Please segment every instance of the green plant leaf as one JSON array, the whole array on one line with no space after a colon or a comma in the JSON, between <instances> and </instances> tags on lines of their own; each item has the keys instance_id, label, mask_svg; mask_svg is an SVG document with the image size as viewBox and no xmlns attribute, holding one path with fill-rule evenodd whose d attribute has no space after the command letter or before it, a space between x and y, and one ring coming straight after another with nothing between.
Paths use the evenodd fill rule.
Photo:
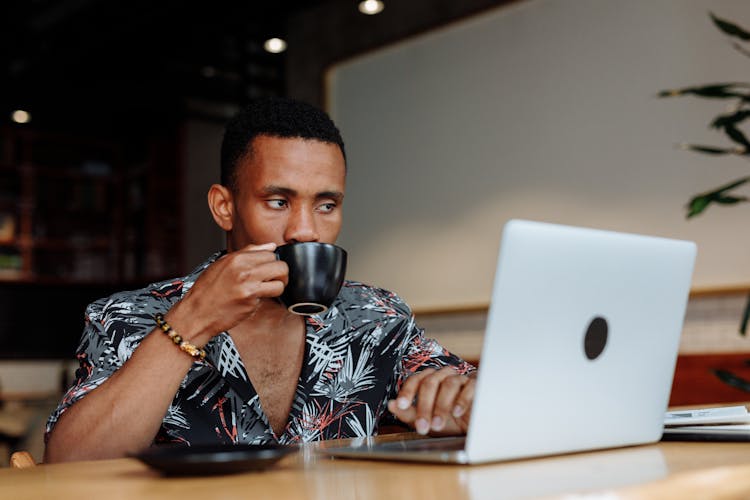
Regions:
<instances>
[{"instance_id":1,"label":"green plant leaf","mask_svg":"<svg viewBox=\"0 0 750 500\"><path fill-rule=\"evenodd\" d=\"M711 84L699 86L694 86L675 89L669 89L658 92L657 97L672 97L688 95L694 95L699 97L723 99L730 98L737 98L746 99L750 98L747 92L738 91L738 87L749 87L748 83L732 83L727 83Z\"/></svg>"},{"instance_id":2,"label":"green plant leaf","mask_svg":"<svg viewBox=\"0 0 750 500\"><path fill-rule=\"evenodd\" d=\"M746 109L742 109L729 114L720 115L713 120L710 125L711 127L719 130L723 130L726 135L734 142L741 145L744 151L739 151L734 153L746 153L750 148L750 143L742 131L736 126L750 116L750 110Z\"/></svg>"},{"instance_id":3,"label":"green plant leaf","mask_svg":"<svg viewBox=\"0 0 750 500\"><path fill-rule=\"evenodd\" d=\"M722 187L717 189L715 192L723 193L732 189L734 189L750 181L750 176L744 177L736 180Z\"/></svg>"},{"instance_id":4,"label":"green plant leaf","mask_svg":"<svg viewBox=\"0 0 750 500\"><path fill-rule=\"evenodd\" d=\"M691 218L703 212L707 208L711 201L709 197L704 195L699 195L701 196L696 196L691 199L688 204L688 209L687 218Z\"/></svg>"},{"instance_id":5,"label":"green plant leaf","mask_svg":"<svg viewBox=\"0 0 750 500\"><path fill-rule=\"evenodd\" d=\"M733 141L743 146L747 152L750 147L750 143L747 139L745 135L737 128L733 125L728 125L724 127L724 131L729 138Z\"/></svg>"},{"instance_id":6,"label":"green plant leaf","mask_svg":"<svg viewBox=\"0 0 750 500\"><path fill-rule=\"evenodd\" d=\"M744 41L750 40L750 35L747 31L735 24L731 22L716 17L713 13L709 12L709 14L713 22L721 31L730 36L738 38Z\"/></svg>"},{"instance_id":7,"label":"green plant leaf","mask_svg":"<svg viewBox=\"0 0 750 500\"><path fill-rule=\"evenodd\" d=\"M734 374L727 370L721 369L713 369L712 372L722 381L726 384L744 391L750 392L750 382Z\"/></svg>"},{"instance_id":8,"label":"green plant leaf","mask_svg":"<svg viewBox=\"0 0 750 500\"><path fill-rule=\"evenodd\" d=\"M750 322L750 294L749 294L741 322L739 331L742 336L746 336L748 322Z\"/></svg>"},{"instance_id":9,"label":"green plant leaf","mask_svg":"<svg viewBox=\"0 0 750 500\"><path fill-rule=\"evenodd\" d=\"M749 198L742 196L738 197L734 196L720 196L710 201L713 201L720 204L730 205L735 204L741 202L747 202Z\"/></svg>"},{"instance_id":10,"label":"green plant leaf","mask_svg":"<svg viewBox=\"0 0 750 500\"><path fill-rule=\"evenodd\" d=\"M748 198L743 196L733 196L726 193L731 190L736 188L750 181L750 177L745 177L736 180L728 184L708 192L696 195L687 203L687 218L691 218L700 214L712 203L729 205L748 201Z\"/></svg>"},{"instance_id":11,"label":"green plant leaf","mask_svg":"<svg viewBox=\"0 0 750 500\"><path fill-rule=\"evenodd\" d=\"M681 146L682 149L713 155L719 155L736 154L736 150L732 149L722 148L718 148L710 146L705 146L689 144L686 144Z\"/></svg>"},{"instance_id":12,"label":"green plant leaf","mask_svg":"<svg viewBox=\"0 0 750 500\"><path fill-rule=\"evenodd\" d=\"M739 123L750 117L750 109L743 109L730 114L721 115L714 119L714 120L710 125L712 128L719 129L738 124Z\"/></svg>"}]
</instances>

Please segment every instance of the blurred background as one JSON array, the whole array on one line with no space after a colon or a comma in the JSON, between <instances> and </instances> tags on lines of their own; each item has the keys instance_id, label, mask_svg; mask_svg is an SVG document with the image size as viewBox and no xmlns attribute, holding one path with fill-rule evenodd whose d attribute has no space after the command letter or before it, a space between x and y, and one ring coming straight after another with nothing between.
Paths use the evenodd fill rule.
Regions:
<instances>
[{"instance_id":1,"label":"blurred background","mask_svg":"<svg viewBox=\"0 0 750 500\"><path fill-rule=\"evenodd\" d=\"M727 146L707 125L726 103L655 98L662 89L721 81L747 81L748 59L709 22L709 11L750 28L747 0L279 0L273 1L11 0L0 3L0 447L29 449L40 460L43 423L71 378L86 303L113 292L184 274L225 245L206 208L206 189L219 178L219 149L224 122L252 97L272 95L296 97L329 110L345 136L349 165L345 222L339 242L350 251L349 277L398 291L416 310L419 323L447 347L470 360L478 360L502 222L518 217L695 240L700 250L678 366L693 365L674 404L747 400L739 389L723 387L707 376L709 364L731 362L750 370L737 353L749 350L736 331L750 285L750 234L746 230L748 205L715 208L687 222L684 205L691 195L747 174L747 154L713 159L674 148L681 141Z\"/></svg>"},{"instance_id":2,"label":"blurred background","mask_svg":"<svg viewBox=\"0 0 750 500\"><path fill-rule=\"evenodd\" d=\"M384 3L352 1L199 1L37 0L2 2L0 16L0 218L0 358L69 356L78 339L84 304L112 291L184 274L224 244L204 205L207 187L218 178L218 151L221 127L240 105L257 96L289 95L324 107L324 70L335 62L506 2L498 1L415 1ZM49 324L27 320L41 312L55 321L55 335L49 335Z\"/></svg>"},{"instance_id":3,"label":"blurred background","mask_svg":"<svg viewBox=\"0 0 750 500\"><path fill-rule=\"evenodd\" d=\"M291 96L325 107L324 73L332 64L506 3L498 0L417 0L388 2L348 0L201 1L83 0L11 0L0 4L0 309L0 463L7 464L2 452L24 447L41 460L43 423L71 378L86 304L118 290L137 288L156 280L183 275L225 244L209 216L204 199L209 185L218 180L218 157L223 123L250 98L270 95Z\"/></svg>"}]
</instances>

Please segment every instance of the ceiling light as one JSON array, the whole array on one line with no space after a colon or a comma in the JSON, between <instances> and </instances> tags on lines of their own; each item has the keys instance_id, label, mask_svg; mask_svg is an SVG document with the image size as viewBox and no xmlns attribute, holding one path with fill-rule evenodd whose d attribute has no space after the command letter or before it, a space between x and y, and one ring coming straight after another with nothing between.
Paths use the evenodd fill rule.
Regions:
<instances>
[{"instance_id":1,"label":"ceiling light","mask_svg":"<svg viewBox=\"0 0 750 500\"><path fill-rule=\"evenodd\" d=\"M28 123L31 119L31 115L27 111L21 110L14 110L11 115L11 119L16 123L23 124Z\"/></svg>"},{"instance_id":2,"label":"ceiling light","mask_svg":"<svg viewBox=\"0 0 750 500\"><path fill-rule=\"evenodd\" d=\"M379 0L364 0L359 3L358 7L360 12L367 15L374 15L382 12L385 6L383 1Z\"/></svg>"},{"instance_id":3,"label":"ceiling light","mask_svg":"<svg viewBox=\"0 0 750 500\"><path fill-rule=\"evenodd\" d=\"M285 51L287 47L287 43L283 40L279 38L271 38L266 40L264 44L264 48L267 52L276 54Z\"/></svg>"}]
</instances>

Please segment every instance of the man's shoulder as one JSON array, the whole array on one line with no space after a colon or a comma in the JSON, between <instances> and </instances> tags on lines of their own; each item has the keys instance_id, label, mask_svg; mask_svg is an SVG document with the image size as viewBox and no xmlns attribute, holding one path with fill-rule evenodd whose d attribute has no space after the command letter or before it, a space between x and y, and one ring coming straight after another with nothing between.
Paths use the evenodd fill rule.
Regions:
<instances>
[{"instance_id":1,"label":"man's shoulder","mask_svg":"<svg viewBox=\"0 0 750 500\"><path fill-rule=\"evenodd\" d=\"M130 289L116 292L108 296L100 298L92 302L87 308L87 316L94 317L106 314L128 314L140 312L149 315L158 312L165 312L189 290L203 270L209 266L219 254L216 254L187 275L153 282L140 288Z\"/></svg>"},{"instance_id":2,"label":"man's shoulder","mask_svg":"<svg viewBox=\"0 0 750 500\"><path fill-rule=\"evenodd\" d=\"M352 309L368 310L372 312L411 317L412 313L408 305L398 294L386 289L356 281L347 280L342 287L339 298L345 308Z\"/></svg>"},{"instance_id":3,"label":"man's shoulder","mask_svg":"<svg viewBox=\"0 0 750 500\"><path fill-rule=\"evenodd\" d=\"M88 305L87 310L87 315L92 318L103 314L124 314L152 309L157 312L159 304L165 302L171 303L181 297L185 290L185 277L154 282L141 288L119 291L107 296L99 298Z\"/></svg>"},{"instance_id":4,"label":"man's shoulder","mask_svg":"<svg viewBox=\"0 0 750 500\"><path fill-rule=\"evenodd\" d=\"M97 302L105 301L135 299L142 297L164 298L180 294L182 293L185 287L187 276L166 279L150 283L140 288L129 289L116 292L107 297L101 298Z\"/></svg>"}]
</instances>

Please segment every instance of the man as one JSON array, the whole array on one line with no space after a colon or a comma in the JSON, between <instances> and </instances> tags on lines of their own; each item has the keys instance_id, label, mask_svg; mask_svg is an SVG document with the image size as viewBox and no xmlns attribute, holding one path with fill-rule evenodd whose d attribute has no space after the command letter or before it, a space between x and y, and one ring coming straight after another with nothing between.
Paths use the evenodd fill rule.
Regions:
<instances>
[{"instance_id":1,"label":"man","mask_svg":"<svg viewBox=\"0 0 750 500\"><path fill-rule=\"evenodd\" d=\"M254 101L227 125L222 146L222 184L209 187L208 204L215 221L227 234L227 253L217 253L188 276L98 300L87 307L86 324L78 354L80 365L75 381L48 422L45 461L119 457L143 450L154 442L207 443L285 443L376 434L380 424L396 417L422 434L460 434L467 428L474 388L473 368L421 334L408 308L394 293L347 281L331 308L325 314L303 317L291 314L276 300L287 282L288 266L274 256L277 245L308 241L335 242L341 228L346 170L343 140L326 113L298 101L274 98Z\"/></svg>"}]
</instances>

